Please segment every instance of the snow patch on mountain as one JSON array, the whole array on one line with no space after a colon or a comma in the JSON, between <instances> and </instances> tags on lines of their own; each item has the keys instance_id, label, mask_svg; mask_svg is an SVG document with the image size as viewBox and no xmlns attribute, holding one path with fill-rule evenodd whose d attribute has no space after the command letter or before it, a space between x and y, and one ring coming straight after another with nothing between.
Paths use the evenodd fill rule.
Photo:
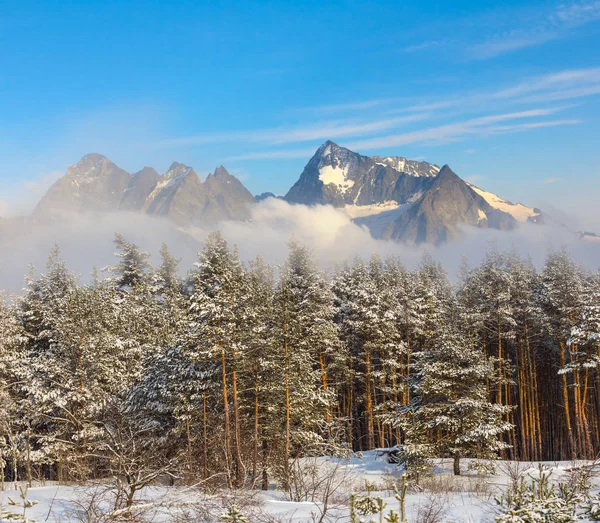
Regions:
<instances>
[{"instance_id":1,"label":"snow patch on mountain","mask_svg":"<svg viewBox=\"0 0 600 523\"><path fill-rule=\"evenodd\" d=\"M471 184L468 184L473 190L485 200L492 207L507 213L514 217L518 222L527 222L530 218L533 219L540 214L538 210L533 208L528 207L520 203L514 204L510 201L504 200L495 194L485 191Z\"/></svg>"},{"instance_id":2,"label":"snow patch on mountain","mask_svg":"<svg viewBox=\"0 0 600 523\"><path fill-rule=\"evenodd\" d=\"M156 186L147 199L147 203L151 202L165 189L175 186L189 174L192 170L192 168L181 164L174 163L168 171L164 175L160 177Z\"/></svg>"},{"instance_id":3,"label":"snow patch on mountain","mask_svg":"<svg viewBox=\"0 0 600 523\"><path fill-rule=\"evenodd\" d=\"M371 158L379 165L387 166L391 167L397 171L408 174L409 176L422 177L435 177L441 169L436 165L412 160L408 160L404 157L396 156L381 157L375 156Z\"/></svg>"},{"instance_id":4,"label":"snow patch on mountain","mask_svg":"<svg viewBox=\"0 0 600 523\"><path fill-rule=\"evenodd\" d=\"M327 165L325 165L319 168L319 179L326 185L332 184L338 186L339 190L344 193L354 186L354 181L347 178L348 172L347 165L346 167Z\"/></svg>"}]
</instances>

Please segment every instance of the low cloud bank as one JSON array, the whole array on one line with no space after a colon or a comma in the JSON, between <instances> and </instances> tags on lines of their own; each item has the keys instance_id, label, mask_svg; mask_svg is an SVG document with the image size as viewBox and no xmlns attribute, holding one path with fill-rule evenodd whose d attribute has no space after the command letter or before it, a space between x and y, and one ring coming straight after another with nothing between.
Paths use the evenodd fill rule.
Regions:
<instances>
[{"instance_id":1,"label":"low cloud bank","mask_svg":"<svg viewBox=\"0 0 600 523\"><path fill-rule=\"evenodd\" d=\"M566 245L577 261L597 270L600 258L600 242L590 243L581 241L566 229L526 224L511 232L466 228L462 239L437 248L430 246L413 247L397 243L373 239L366 228L353 223L343 211L329 206L308 207L300 205L291 205L281 200L269 199L253 207L251 220L247 222L224 222L217 226L181 231L165 220L134 213L88 214L66 216L53 223L28 224L18 223L4 227L0 234L0 289L17 293L22 287L29 263L34 265L37 273L42 272L48 254L54 243L58 243L69 267L86 281L94 266L99 269L114 263L114 233L118 232L151 253L153 263L159 264L158 251L164 241L175 255L182 258L181 268L183 273L192 266L207 234L217 227L229 242L237 245L243 259L248 260L260 254L273 263L280 263L286 257L286 243L293 236L313 249L324 269L358 256L368 259L373 253L381 256L396 255L410 268L416 267L426 251L442 263L452 277L456 274L464 256L475 265L485 256L486 251L493 247L503 250L515 250L524 255L530 255L538 266L542 264L549 249L558 249Z\"/></svg>"}]
</instances>

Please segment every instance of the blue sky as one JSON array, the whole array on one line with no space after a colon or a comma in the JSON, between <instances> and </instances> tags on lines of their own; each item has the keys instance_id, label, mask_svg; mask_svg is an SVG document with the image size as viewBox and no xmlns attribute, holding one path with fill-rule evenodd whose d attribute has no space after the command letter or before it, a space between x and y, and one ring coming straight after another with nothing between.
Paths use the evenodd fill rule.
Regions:
<instances>
[{"instance_id":1,"label":"blue sky","mask_svg":"<svg viewBox=\"0 0 600 523\"><path fill-rule=\"evenodd\" d=\"M88 152L101 152L132 173L148 164L163 172L174 159L191 165L202 175L222 163L254 192L286 193L318 145L328 138L364 154L397 155L449 165L461 176L508 199L576 212L586 225L596 217L595 202L600 194L600 0L565 2L202 2L90 2L1 2L0 25L0 211L23 210L66 168Z\"/></svg>"}]
</instances>

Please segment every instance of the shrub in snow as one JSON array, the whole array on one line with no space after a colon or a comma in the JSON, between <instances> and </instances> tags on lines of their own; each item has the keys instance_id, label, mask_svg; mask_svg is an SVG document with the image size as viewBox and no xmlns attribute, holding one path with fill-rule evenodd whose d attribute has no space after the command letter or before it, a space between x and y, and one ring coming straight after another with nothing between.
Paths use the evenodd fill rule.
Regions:
<instances>
[{"instance_id":1,"label":"shrub in snow","mask_svg":"<svg viewBox=\"0 0 600 523\"><path fill-rule=\"evenodd\" d=\"M474 460L469 463L467 467L469 471L473 471L479 474L488 475L493 475L497 473L497 468L495 462L490 460L484 461L478 460Z\"/></svg>"},{"instance_id":2,"label":"shrub in snow","mask_svg":"<svg viewBox=\"0 0 600 523\"><path fill-rule=\"evenodd\" d=\"M401 446L397 455L398 464L405 470L409 479L417 483L422 476L431 473L433 466L431 459L432 453L432 449L430 445L424 444L412 444L408 443Z\"/></svg>"},{"instance_id":3,"label":"shrub in snow","mask_svg":"<svg viewBox=\"0 0 600 523\"><path fill-rule=\"evenodd\" d=\"M226 513L221 514L219 518L224 521L237 522L247 523L248 519L239 511L234 504Z\"/></svg>"},{"instance_id":4,"label":"shrub in snow","mask_svg":"<svg viewBox=\"0 0 600 523\"><path fill-rule=\"evenodd\" d=\"M583 515L591 521L600 521L600 494L596 494L596 495L590 498L583 508Z\"/></svg>"},{"instance_id":5,"label":"shrub in snow","mask_svg":"<svg viewBox=\"0 0 600 523\"><path fill-rule=\"evenodd\" d=\"M382 522L383 512L387 505L387 503L380 497L373 497L371 494L375 486L367 482L367 496L350 495L350 523L362 523L367 521L359 516L367 516L379 515Z\"/></svg>"},{"instance_id":6,"label":"shrub in snow","mask_svg":"<svg viewBox=\"0 0 600 523\"><path fill-rule=\"evenodd\" d=\"M495 518L496 523L570 523L578 521L577 504L580 498L562 482L557 485L551 484L550 479L552 473L544 469L543 465L540 465L538 478L530 475L530 482L522 478L520 483L510 489L495 501L502 507L502 513Z\"/></svg>"},{"instance_id":7,"label":"shrub in snow","mask_svg":"<svg viewBox=\"0 0 600 523\"><path fill-rule=\"evenodd\" d=\"M13 522L24 523L34 523L36 521L27 517L27 510L37 504L37 502L32 500L27 499L28 488L19 487L19 496L20 500L14 500L7 496L9 506L19 510L17 512L10 509L5 513L0 511L0 519Z\"/></svg>"},{"instance_id":8,"label":"shrub in snow","mask_svg":"<svg viewBox=\"0 0 600 523\"><path fill-rule=\"evenodd\" d=\"M396 511L392 510L391 509L387 516L384 517L384 521L388 523L402 523L402 519L401 521L400 516Z\"/></svg>"}]
</instances>

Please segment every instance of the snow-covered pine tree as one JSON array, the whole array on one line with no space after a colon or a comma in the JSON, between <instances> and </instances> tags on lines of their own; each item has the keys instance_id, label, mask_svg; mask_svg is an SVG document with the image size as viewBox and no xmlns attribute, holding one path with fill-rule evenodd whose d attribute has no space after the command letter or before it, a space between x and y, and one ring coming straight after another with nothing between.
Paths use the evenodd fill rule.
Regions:
<instances>
[{"instance_id":1,"label":"snow-covered pine tree","mask_svg":"<svg viewBox=\"0 0 600 523\"><path fill-rule=\"evenodd\" d=\"M284 421L282 461L280 465L282 485L285 491L290 491L290 457L303 451L317 452L330 442L332 417L331 409L335 398L327 377L328 360L337 343L337 329L333 321L333 297L328 283L317 268L316 262L311 252L295 240L288 242L289 254L281 270L275 297L275 306L277 322L275 327L276 341L280 355L280 373L284 385L281 417Z\"/></svg>"},{"instance_id":2,"label":"snow-covered pine tree","mask_svg":"<svg viewBox=\"0 0 600 523\"><path fill-rule=\"evenodd\" d=\"M381 264L376 256L371 261L371 276L375 283L377 294L379 298L378 314L383 344L380 350L375 375L379 397L376 409L379 433L379 447L392 446L401 442L400 432L394 430L391 424L385 422L390 414L394 412L398 404L405 404L409 401L408 388L408 381L410 374L410 347L404 323L404 312L405 298L407 291L407 271L398 260L391 258L387 259L385 264Z\"/></svg>"},{"instance_id":3,"label":"snow-covered pine tree","mask_svg":"<svg viewBox=\"0 0 600 523\"><path fill-rule=\"evenodd\" d=\"M48 258L45 273L36 278L32 267L27 278L24 293L17 303L16 313L27 339L25 356L26 362L15 369L21 386L20 416L26 426L21 438L25 440L29 458L41 463L56 462L56 457L63 445L55 439L58 424L54 418L45 411L42 399L52 401L58 398L48 380L62 363L56 356L58 335L56 323L56 318L65 316L69 298L76 288L76 278L67 268L61 257L59 248L55 244ZM60 459L56 473L62 474ZM31 464L28 458L27 471L31 470Z\"/></svg>"},{"instance_id":4,"label":"snow-covered pine tree","mask_svg":"<svg viewBox=\"0 0 600 523\"><path fill-rule=\"evenodd\" d=\"M175 258L170 252L167 245L163 243L160 249L161 264L155 272L154 281L163 289L169 289L174 290L179 289L181 282L178 274L181 258Z\"/></svg>"},{"instance_id":5,"label":"snow-covered pine tree","mask_svg":"<svg viewBox=\"0 0 600 523\"><path fill-rule=\"evenodd\" d=\"M117 250L114 254L120 260L117 265L106 267L102 270L114 274L112 280L119 289L124 289L133 287L146 280L150 265L148 261L150 254L141 250L136 244L128 242L121 234L117 233L114 240Z\"/></svg>"},{"instance_id":6,"label":"snow-covered pine tree","mask_svg":"<svg viewBox=\"0 0 600 523\"><path fill-rule=\"evenodd\" d=\"M413 376L413 400L409 408L401 409L397 421L404 429L407 443L415 448L423 447L431 455L454 458L454 474L460 474L460 459L464 457L493 458L507 445L501 440L501 435L513 427L502 418L510 407L488 401L486 382L493 380L495 375L492 361L485 357L473 338L465 336L457 326L445 325L440 327L430 346L414 354L416 372Z\"/></svg>"},{"instance_id":7,"label":"snow-covered pine tree","mask_svg":"<svg viewBox=\"0 0 600 523\"><path fill-rule=\"evenodd\" d=\"M511 379L510 356L509 352L516 335L516 322L514 318L511 298L512 286L511 277L507 268L507 256L494 249L487 252L484 260L462 283L462 287L459 292L459 309L467 327L477 338L483 347L485 356L495 356L496 375L493 399L498 403L510 406L512 399L510 385ZM512 448L515 436L511 433L507 435ZM507 411L507 422L510 422L511 411Z\"/></svg>"},{"instance_id":8,"label":"snow-covered pine tree","mask_svg":"<svg viewBox=\"0 0 600 523\"><path fill-rule=\"evenodd\" d=\"M245 270L236 251L231 250L219 232L213 232L207 237L205 246L200 253L196 268L191 278L193 289L190 299L189 316L187 322L189 329L186 335L185 345L192 360L198 362L217 362L220 367L223 423L223 447L225 468L230 485L241 486L244 482L246 469L242 460L237 373L237 367L245 352L245 348L240 337L240 308L244 302L245 282ZM233 409L233 421L231 414Z\"/></svg>"},{"instance_id":9,"label":"snow-covered pine tree","mask_svg":"<svg viewBox=\"0 0 600 523\"><path fill-rule=\"evenodd\" d=\"M412 284L410 288L410 304L408 310L410 329L416 343L421 347L426 347L433 338L439 327L448 323L451 319L455 303L453 290L446 273L440 264L435 262L427 252L423 257L420 267L412 276Z\"/></svg>"},{"instance_id":10,"label":"snow-covered pine tree","mask_svg":"<svg viewBox=\"0 0 600 523\"><path fill-rule=\"evenodd\" d=\"M23 452L22 439L18 436L23 433L23 419L19 411L21 397L20 390L22 384L21 378L24 374L23 369L27 364L24 351L27 340L24 334L22 327L18 321L13 307L6 305L3 293L0 293L0 489L4 490L7 464L9 465L11 479L16 482L18 478L18 470ZM26 460L26 468L30 467L30 460ZM28 468L28 479L32 478Z\"/></svg>"},{"instance_id":11,"label":"snow-covered pine tree","mask_svg":"<svg viewBox=\"0 0 600 523\"><path fill-rule=\"evenodd\" d=\"M558 366L562 388L562 401L567 438L568 454L574 459L578 457L592 457L589 453L589 432L584 414L586 408L581 394L580 377L578 372L570 373L565 371L568 365L578 362L577 348L568 345L573 327L581 318L583 302L583 271L573 260L567 251L563 250L549 253L541 277L541 283L538 295L539 302L546 316L546 333L550 340L550 346L558 356Z\"/></svg>"},{"instance_id":12,"label":"snow-covered pine tree","mask_svg":"<svg viewBox=\"0 0 600 523\"><path fill-rule=\"evenodd\" d=\"M281 425L277 414L283 392L281 376L278 371L280 356L273 334L276 321L274 313L274 269L259 256L250 263L250 270L247 275L247 298L243 312L243 335L246 339L247 351L245 362L245 403L247 412L252 412L252 459L251 480L252 486L258 483L260 474L261 488L265 491L268 487L268 473L269 449L278 447L281 434L279 429Z\"/></svg>"}]
</instances>

